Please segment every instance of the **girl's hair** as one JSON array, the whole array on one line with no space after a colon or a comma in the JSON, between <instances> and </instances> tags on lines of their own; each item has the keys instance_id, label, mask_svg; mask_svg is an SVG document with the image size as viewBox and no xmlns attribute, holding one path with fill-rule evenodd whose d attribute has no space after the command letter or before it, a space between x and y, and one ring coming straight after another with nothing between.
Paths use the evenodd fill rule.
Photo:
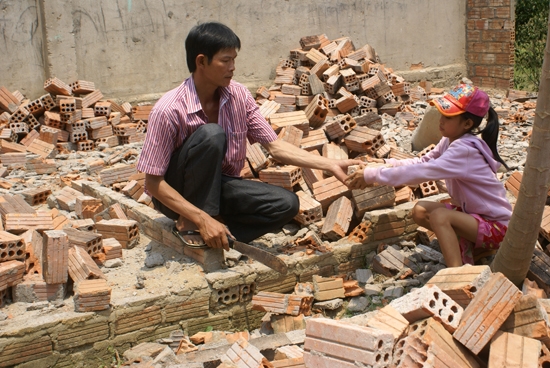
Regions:
<instances>
[{"instance_id":1,"label":"girl's hair","mask_svg":"<svg viewBox=\"0 0 550 368\"><path fill-rule=\"evenodd\" d=\"M482 139L485 141L491 150L495 159L499 162L508 170L510 169L500 156L497 150L497 143L499 132L499 120L498 115L494 109L490 106L488 113L487 123L485 128L481 130L478 129L483 119L483 117L478 116L468 112L461 114L463 120L472 119L473 125L469 132L476 135L481 134Z\"/></svg>"}]
</instances>

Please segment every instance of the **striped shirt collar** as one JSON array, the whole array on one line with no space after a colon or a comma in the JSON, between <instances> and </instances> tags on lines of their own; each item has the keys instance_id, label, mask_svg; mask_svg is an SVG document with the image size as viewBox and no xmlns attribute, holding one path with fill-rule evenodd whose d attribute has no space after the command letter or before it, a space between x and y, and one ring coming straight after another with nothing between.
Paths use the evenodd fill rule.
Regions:
<instances>
[{"instance_id":1,"label":"striped shirt collar","mask_svg":"<svg viewBox=\"0 0 550 368\"><path fill-rule=\"evenodd\" d=\"M187 101L187 107L189 113L196 113L202 110L202 106L197 93L194 82L193 73L191 76L185 80L183 88L185 92L188 92L190 97ZM230 85L227 87L217 87L220 92L220 97L219 108L221 109L223 105L227 102L232 94L231 89L232 80Z\"/></svg>"}]
</instances>

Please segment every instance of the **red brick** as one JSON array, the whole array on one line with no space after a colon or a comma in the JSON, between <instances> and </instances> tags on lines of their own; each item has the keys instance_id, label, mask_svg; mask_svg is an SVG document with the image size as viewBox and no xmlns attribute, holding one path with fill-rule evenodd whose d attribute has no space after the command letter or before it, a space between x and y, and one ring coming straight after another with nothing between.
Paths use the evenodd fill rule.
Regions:
<instances>
[{"instance_id":1,"label":"red brick","mask_svg":"<svg viewBox=\"0 0 550 368\"><path fill-rule=\"evenodd\" d=\"M52 231L44 231L43 244L42 265L44 280L49 284L61 284L67 282L68 276L68 253L69 245L68 236L62 231L54 230Z\"/></svg>"},{"instance_id":2,"label":"red brick","mask_svg":"<svg viewBox=\"0 0 550 368\"><path fill-rule=\"evenodd\" d=\"M14 260L4 262L0 263L0 290L4 290L10 287L17 285L23 281L23 275L25 271L25 265L23 262Z\"/></svg>"},{"instance_id":3,"label":"red brick","mask_svg":"<svg viewBox=\"0 0 550 368\"><path fill-rule=\"evenodd\" d=\"M490 19L494 18L495 13L495 9L490 7L479 7L481 8L476 8L478 9L480 14L480 18L485 19Z\"/></svg>"},{"instance_id":4,"label":"red brick","mask_svg":"<svg viewBox=\"0 0 550 368\"><path fill-rule=\"evenodd\" d=\"M77 246L73 246L69 251L69 256L68 271L71 278L74 282L79 282L83 280L92 279L105 278L103 273L96 264L90 255L86 251L84 248Z\"/></svg>"},{"instance_id":5,"label":"red brick","mask_svg":"<svg viewBox=\"0 0 550 368\"><path fill-rule=\"evenodd\" d=\"M491 277L478 292L463 313L460 323L453 336L455 338L476 355L486 346L497 331L511 313L522 294L520 290L503 275L500 273L495 273Z\"/></svg>"},{"instance_id":6,"label":"red brick","mask_svg":"<svg viewBox=\"0 0 550 368\"><path fill-rule=\"evenodd\" d=\"M400 314L396 309L389 305L388 305L383 308L377 311L375 315L367 321L367 327L375 328L384 331L391 333L396 341L404 335L409 326L409 321Z\"/></svg>"},{"instance_id":7,"label":"red brick","mask_svg":"<svg viewBox=\"0 0 550 368\"><path fill-rule=\"evenodd\" d=\"M307 367L325 367L335 368L356 366L353 362L369 366L381 366L390 365L394 338L392 334L375 329L323 318L313 318L307 321L306 330L306 338L304 344L304 362Z\"/></svg>"},{"instance_id":8,"label":"red brick","mask_svg":"<svg viewBox=\"0 0 550 368\"><path fill-rule=\"evenodd\" d=\"M269 361L263 356L258 348L251 344L247 341L245 339L241 338L231 346L231 347L226 353L224 359L227 359L234 363L239 367L256 368L271 368L273 367Z\"/></svg>"},{"instance_id":9,"label":"red brick","mask_svg":"<svg viewBox=\"0 0 550 368\"><path fill-rule=\"evenodd\" d=\"M534 339L500 331L497 331L490 345L490 351L488 367L537 367L541 350L541 342Z\"/></svg>"}]
</instances>

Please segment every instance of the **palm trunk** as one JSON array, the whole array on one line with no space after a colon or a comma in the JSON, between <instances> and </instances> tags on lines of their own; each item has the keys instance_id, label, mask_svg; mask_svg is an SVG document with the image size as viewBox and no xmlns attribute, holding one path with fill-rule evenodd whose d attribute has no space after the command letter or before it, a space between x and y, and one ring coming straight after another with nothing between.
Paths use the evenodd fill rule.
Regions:
<instances>
[{"instance_id":1,"label":"palm trunk","mask_svg":"<svg viewBox=\"0 0 550 368\"><path fill-rule=\"evenodd\" d=\"M550 26L549 26L538 96L532 135L522 180L517 200L509 225L507 233L491 266L493 272L501 272L516 285L521 285L527 275L538 236L544 208L549 187L550 173Z\"/></svg>"}]
</instances>

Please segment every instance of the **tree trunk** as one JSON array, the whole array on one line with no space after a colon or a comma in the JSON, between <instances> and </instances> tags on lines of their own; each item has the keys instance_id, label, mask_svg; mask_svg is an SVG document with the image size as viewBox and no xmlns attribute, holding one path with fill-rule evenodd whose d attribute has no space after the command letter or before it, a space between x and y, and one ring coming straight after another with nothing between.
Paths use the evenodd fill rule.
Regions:
<instances>
[{"instance_id":1,"label":"tree trunk","mask_svg":"<svg viewBox=\"0 0 550 368\"><path fill-rule=\"evenodd\" d=\"M521 285L527 275L538 236L544 208L549 188L550 170L550 27L549 25L545 51L534 122L528 154L516 204L510 221L507 233L491 266L492 272L501 272L516 285Z\"/></svg>"}]
</instances>

